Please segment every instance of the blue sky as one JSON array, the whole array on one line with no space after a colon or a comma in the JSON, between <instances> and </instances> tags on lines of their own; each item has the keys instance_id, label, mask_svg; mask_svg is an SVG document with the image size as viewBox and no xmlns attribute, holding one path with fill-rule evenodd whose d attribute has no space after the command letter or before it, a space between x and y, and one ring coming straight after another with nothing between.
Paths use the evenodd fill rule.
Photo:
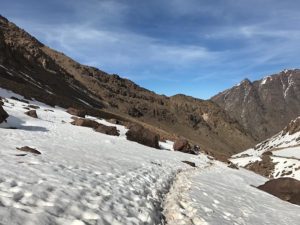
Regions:
<instances>
[{"instance_id":1,"label":"blue sky","mask_svg":"<svg viewBox=\"0 0 300 225\"><path fill-rule=\"evenodd\" d=\"M0 0L1 5L0 13L32 34L45 44L70 56L83 64L91 65L110 73L116 73L160 94L173 95L177 93L182 93L206 99L221 91L234 85L245 78L255 80L287 68L298 68L300 56L300 1L296 0L153 0L45 0Z\"/></svg>"}]
</instances>

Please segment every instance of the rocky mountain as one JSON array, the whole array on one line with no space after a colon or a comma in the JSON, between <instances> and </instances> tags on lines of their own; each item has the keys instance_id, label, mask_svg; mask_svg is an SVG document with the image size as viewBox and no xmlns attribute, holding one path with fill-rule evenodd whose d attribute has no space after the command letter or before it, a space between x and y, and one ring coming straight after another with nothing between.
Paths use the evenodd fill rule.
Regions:
<instances>
[{"instance_id":1,"label":"rocky mountain","mask_svg":"<svg viewBox=\"0 0 300 225\"><path fill-rule=\"evenodd\" d=\"M83 108L89 110L90 114L99 115L103 118L117 118L128 121L140 123L160 134L161 138L176 139L179 135L189 139L192 143L199 144L203 150L217 153L228 154L236 153L253 145L254 141L253 137L247 134L243 128L236 120L231 118L222 108L212 101L205 101L182 95L168 97L156 94L139 86L132 82L117 75L108 74L98 69L80 64L63 54L47 47L29 34L4 18L0 16L0 87L11 90L29 99L33 98L51 105L58 105L66 108L70 106Z\"/></svg>"},{"instance_id":2,"label":"rocky mountain","mask_svg":"<svg viewBox=\"0 0 300 225\"><path fill-rule=\"evenodd\" d=\"M228 112L231 117L235 119L257 140L261 141L275 134L281 130L293 119L300 115L300 70L297 69L293 70L285 70L279 73L264 78L264 79L252 82L246 79L239 84L213 97L212 100Z\"/></svg>"},{"instance_id":3,"label":"rocky mountain","mask_svg":"<svg viewBox=\"0 0 300 225\"><path fill-rule=\"evenodd\" d=\"M247 168L267 177L272 178L276 178L287 177L294 178L300 180L300 116L290 122L283 130L272 137L258 144L253 148L248 149L248 150L238 154L234 155L230 160L234 163L240 166Z\"/></svg>"}]
</instances>

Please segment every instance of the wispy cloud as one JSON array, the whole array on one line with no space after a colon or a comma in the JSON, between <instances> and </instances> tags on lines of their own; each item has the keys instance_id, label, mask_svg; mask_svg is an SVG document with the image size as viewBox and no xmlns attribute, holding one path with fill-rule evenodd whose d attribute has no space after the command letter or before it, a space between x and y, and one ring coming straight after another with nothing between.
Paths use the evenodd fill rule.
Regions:
<instances>
[{"instance_id":1,"label":"wispy cloud","mask_svg":"<svg viewBox=\"0 0 300 225\"><path fill-rule=\"evenodd\" d=\"M10 4L4 3L1 7L8 17L51 47L64 52L82 63L98 67L111 73L116 73L134 80L140 84L149 88L160 91L164 88L166 94L174 94L179 91L192 95L207 97L217 91L233 85L237 80L244 79L246 75L255 80L265 73L272 73L287 67L297 67L299 63L300 14L298 12L300 2L291 0L282 1L276 0L242 0L238 1L232 0L201 1L197 0L150 1L128 0L92 0L86 1L74 0L42 2L31 0L27 4L20 0L16 0ZM27 17L22 16L24 11L28 12Z\"/></svg>"}]
</instances>

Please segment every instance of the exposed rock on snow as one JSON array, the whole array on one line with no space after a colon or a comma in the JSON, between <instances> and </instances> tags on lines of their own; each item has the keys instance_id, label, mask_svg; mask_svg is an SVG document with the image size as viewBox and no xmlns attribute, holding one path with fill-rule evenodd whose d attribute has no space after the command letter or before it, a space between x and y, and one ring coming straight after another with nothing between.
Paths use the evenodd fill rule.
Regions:
<instances>
[{"instance_id":1,"label":"exposed rock on snow","mask_svg":"<svg viewBox=\"0 0 300 225\"><path fill-rule=\"evenodd\" d=\"M33 118L38 118L36 111L37 110L30 110L26 112L25 113L25 114Z\"/></svg>"},{"instance_id":2,"label":"exposed rock on snow","mask_svg":"<svg viewBox=\"0 0 300 225\"><path fill-rule=\"evenodd\" d=\"M8 115L6 111L5 111L1 105L0 106L0 123L4 122L8 117Z\"/></svg>"},{"instance_id":3,"label":"exposed rock on snow","mask_svg":"<svg viewBox=\"0 0 300 225\"><path fill-rule=\"evenodd\" d=\"M30 153L37 154L41 154L41 152L33 148L26 146L20 148L16 148L17 150Z\"/></svg>"},{"instance_id":4,"label":"exposed rock on snow","mask_svg":"<svg viewBox=\"0 0 300 225\"><path fill-rule=\"evenodd\" d=\"M30 102L28 100L17 98L19 97L11 96L11 99L22 102L27 104Z\"/></svg>"},{"instance_id":5,"label":"exposed rock on snow","mask_svg":"<svg viewBox=\"0 0 300 225\"><path fill-rule=\"evenodd\" d=\"M276 179L268 181L264 184L258 187L258 188L275 196L283 200L296 204L300 205L300 181L296 180L292 178L278 178L280 179Z\"/></svg>"},{"instance_id":6,"label":"exposed rock on snow","mask_svg":"<svg viewBox=\"0 0 300 225\"><path fill-rule=\"evenodd\" d=\"M199 146L195 145L193 147L189 144L188 140L181 138L179 139L178 139L174 142L173 147L174 151L178 151L191 154L198 155L200 153L200 149Z\"/></svg>"},{"instance_id":7,"label":"exposed rock on snow","mask_svg":"<svg viewBox=\"0 0 300 225\"><path fill-rule=\"evenodd\" d=\"M41 107L34 105L30 105L29 103L28 107L34 109L39 109Z\"/></svg>"},{"instance_id":8,"label":"exposed rock on snow","mask_svg":"<svg viewBox=\"0 0 300 225\"><path fill-rule=\"evenodd\" d=\"M93 129L97 132L99 132L105 134L114 136L118 136L120 135L116 127L114 126L108 126L101 124L99 124L97 128Z\"/></svg>"},{"instance_id":9,"label":"exposed rock on snow","mask_svg":"<svg viewBox=\"0 0 300 225\"><path fill-rule=\"evenodd\" d=\"M151 147L159 149L159 135L147 129L142 126L137 124L134 124L129 127L129 131L126 134L128 140L137 142L138 143Z\"/></svg>"},{"instance_id":10,"label":"exposed rock on snow","mask_svg":"<svg viewBox=\"0 0 300 225\"><path fill-rule=\"evenodd\" d=\"M266 177L270 178L274 171L275 167L275 165L269 155L264 155L261 157L261 161L256 161L253 163L248 164L245 168L246 168L265 177Z\"/></svg>"},{"instance_id":11,"label":"exposed rock on snow","mask_svg":"<svg viewBox=\"0 0 300 225\"><path fill-rule=\"evenodd\" d=\"M188 152L190 151L191 147L188 141L185 139L179 138L181 139L177 139L174 144L173 147L175 151Z\"/></svg>"},{"instance_id":12,"label":"exposed rock on snow","mask_svg":"<svg viewBox=\"0 0 300 225\"><path fill-rule=\"evenodd\" d=\"M188 161L182 161L182 162L191 166L192 167L196 167L196 164L194 162Z\"/></svg>"},{"instance_id":13,"label":"exposed rock on snow","mask_svg":"<svg viewBox=\"0 0 300 225\"><path fill-rule=\"evenodd\" d=\"M85 118L86 114L85 110L77 109L71 107L67 109L67 112L72 115L80 117Z\"/></svg>"},{"instance_id":14,"label":"exposed rock on snow","mask_svg":"<svg viewBox=\"0 0 300 225\"><path fill-rule=\"evenodd\" d=\"M79 126L87 127L95 129L99 126L99 123L91 119L86 119L74 117L71 118L75 121L71 122L72 125Z\"/></svg>"},{"instance_id":15,"label":"exposed rock on snow","mask_svg":"<svg viewBox=\"0 0 300 225\"><path fill-rule=\"evenodd\" d=\"M299 126L300 121L299 116L297 119L290 122L288 126L285 127L283 131L282 131L270 138L258 144L253 148L249 149L244 152L235 155L231 157L230 161L231 161L239 166L245 167L254 171L262 175L272 178L289 177L294 178L300 180L300 171L296 168L300 168L300 135Z\"/></svg>"}]
</instances>

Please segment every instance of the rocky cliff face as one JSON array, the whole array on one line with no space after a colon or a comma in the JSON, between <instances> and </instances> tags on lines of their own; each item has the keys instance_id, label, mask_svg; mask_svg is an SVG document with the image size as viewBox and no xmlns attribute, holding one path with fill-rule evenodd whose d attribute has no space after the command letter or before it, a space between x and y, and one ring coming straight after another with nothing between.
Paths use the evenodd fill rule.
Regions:
<instances>
[{"instance_id":1,"label":"rocky cliff face","mask_svg":"<svg viewBox=\"0 0 300 225\"><path fill-rule=\"evenodd\" d=\"M212 100L228 112L231 117L235 119L253 136L260 141L265 139L273 135L281 130L293 119L300 115L300 70L297 69L293 70L286 70L274 75L266 77L262 80L251 82L247 80L242 81L240 84L213 97Z\"/></svg>"},{"instance_id":2,"label":"rocky cliff face","mask_svg":"<svg viewBox=\"0 0 300 225\"><path fill-rule=\"evenodd\" d=\"M34 98L52 105L59 105L65 107L77 105L83 108L96 109L103 114L111 117L118 116L124 119L141 123L155 130L167 138L175 138L179 136L184 136L194 143L200 145L203 150L229 154L243 150L252 145L254 141L251 135L247 135L237 121L229 117L224 110L212 101L205 101L182 95L168 97L156 94L137 85L131 81L115 75L108 74L96 68L81 65L63 54L49 48L12 23L0 16L0 86L13 91L29 98Z\"/></svg>"}]
</instances>

